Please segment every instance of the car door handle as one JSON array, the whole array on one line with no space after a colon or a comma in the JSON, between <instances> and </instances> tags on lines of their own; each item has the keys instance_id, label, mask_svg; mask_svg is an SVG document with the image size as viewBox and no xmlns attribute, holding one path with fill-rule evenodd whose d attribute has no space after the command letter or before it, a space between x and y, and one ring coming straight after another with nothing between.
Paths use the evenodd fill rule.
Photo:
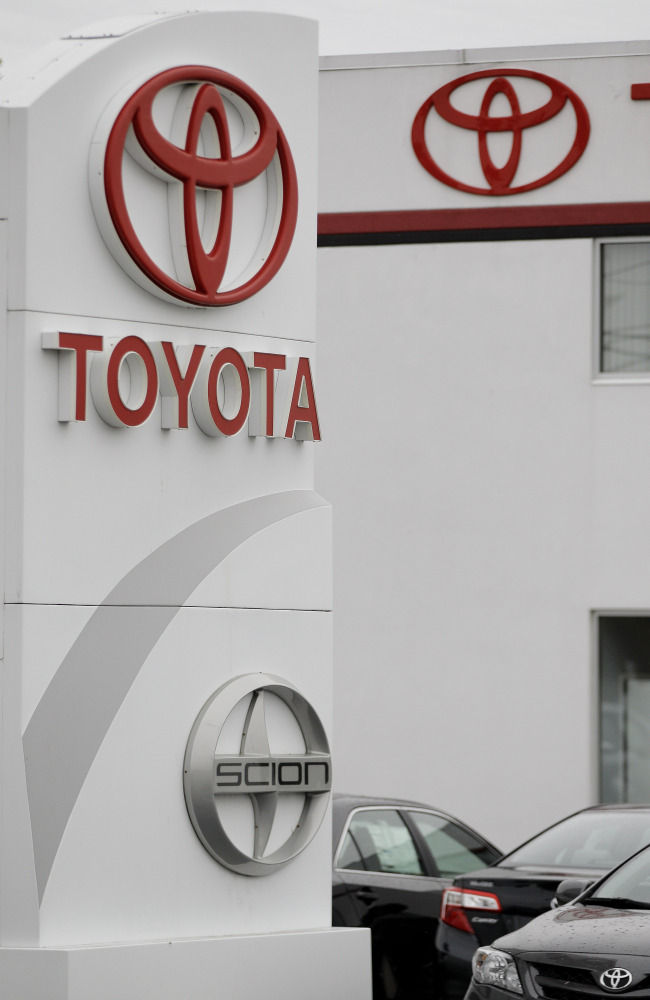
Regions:
<instances>
[{"instance_id":1,"label":"car door handle","mask_svg":"<svg viewBox=\"0 0 650 1000\"><path fill-rule=\"evenodd\" d=\"M356 897L362 902L369 904L375 902L378 898L376 893L369 889L361 889L356 892Z\"/></svg>"}]
</instances>

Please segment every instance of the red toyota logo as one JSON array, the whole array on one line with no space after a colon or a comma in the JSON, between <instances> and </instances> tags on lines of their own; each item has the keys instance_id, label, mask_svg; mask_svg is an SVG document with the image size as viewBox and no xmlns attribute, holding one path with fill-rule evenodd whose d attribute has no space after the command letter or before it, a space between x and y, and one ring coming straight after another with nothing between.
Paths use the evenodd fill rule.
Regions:
<instances>
[{"instance_id":1,"label":"red toyota logo","mask_svg":"<svg viewBox=\"0 0 650 1000\"><path fill-rule=\"evenodd\" d=\"M466 75L440 88L425 101L416 115L412 129L412 144L417 157L426 170L443 183L459 190L482 195L508 195L526 192L550 183L568 171L577 161L585 150L590 134L589 116L581 99L568 87L552 77L523 69L509 69L500 71L486 70ZM559 164L538 179L512 186L520 163L523 131L547 122L559 115L569 102L575 114L575 135L568 151ZM444 171L434 158L428 147L425 131L429 114L433 108L445 122L477 133L479 161L488 187L481 187L461 181ZM526 111L522 111L517 92L508 78L524 78L544 84L550 93L546 102ZM451 95L460 88L476 80L492 80L485 89L477 115L460 110L451 103ZM512 145L506 163L499 167L495 165L488 147L488 138L490 133L512 133ZM490 114L493 103L497 97L505 98L511 109L510 115L494 115Z\"/></svg>"},{"instance_id":2,"label":"red toyota logo","mask_svg":"<svg viewBox=\"0 0 650 1000\"><path fill-rule=\"evenodd\" d=\"M288 142L273 112L249 86L230 74L205 66L182 66L159 73L137 89L122 107L107 137L103 166L103 194L113 230L130 259L124 262L110 232L106 242L130 273L148 287L186 303L205 306L232 305L254 295L275 276L287 256L295 231L298 204L297 177ZM169 248L162 248L142 236L143 209L139 204L138 169L168 188ZM237 192L258 181L256 207L265 198L259 231L253 233L247 253L246 240L236 235L238 223L250 229L250 223L237 200ZM103 232L102 213L95 209ZM163 127L166 108L169 124Z\"/></svg>"}]
</instances>

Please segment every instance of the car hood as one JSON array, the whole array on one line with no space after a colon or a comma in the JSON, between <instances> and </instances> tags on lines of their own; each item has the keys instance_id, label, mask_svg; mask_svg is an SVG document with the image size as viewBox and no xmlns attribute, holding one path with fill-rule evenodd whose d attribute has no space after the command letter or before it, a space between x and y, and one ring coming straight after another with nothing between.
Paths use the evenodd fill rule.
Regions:
<instances>
[{"instance_id":1,"label":"car hood","mask_svg":"<svg viewBox=\"0 0 650 1000\"><path fill-rule=\"evenodd\" d=\"M650 948L650 910L633 910L591 905L587 901L584 905L579 903L561 907L541 915L522 928L495 941L494 946L516 954L568 954L648 955Z\"/></svg>"}]
</instances>

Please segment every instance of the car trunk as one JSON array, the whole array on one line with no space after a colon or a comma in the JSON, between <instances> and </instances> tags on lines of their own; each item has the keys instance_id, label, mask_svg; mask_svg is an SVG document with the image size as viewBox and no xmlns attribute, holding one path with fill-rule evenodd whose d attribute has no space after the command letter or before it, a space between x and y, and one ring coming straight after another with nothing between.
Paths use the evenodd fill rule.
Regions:
<instances>
[{"instance_id":1,"label":"car trunk","mask_svg":"<svg viewBox=\"0 0 650 1000\"><path fill-rule=\"evenodd\" d=\"M478 879L470 875L455 877L453 885L492 894L498 898L501 909L499 913L480 910L467 910L466 914L479 944L489 944L502 935L518 929L539 914L548 910L561 882L570 877L598 879L604 872L583 869L559 870L541 866L537 868L529 866L515 869L499 867L483 871Z\"/></svg>"}]
</instances>

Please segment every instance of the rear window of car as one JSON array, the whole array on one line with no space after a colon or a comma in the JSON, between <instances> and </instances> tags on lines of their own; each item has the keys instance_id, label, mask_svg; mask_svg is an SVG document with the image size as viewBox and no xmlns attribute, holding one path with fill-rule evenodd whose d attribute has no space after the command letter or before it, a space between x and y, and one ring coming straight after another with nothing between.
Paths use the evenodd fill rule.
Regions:
<instances>
[{"instance_id":1,"label":"rear window of car","mask_svg":"<svg viewBox=\"0 0 650 1000\"><path fill-rule=\"evenodd\" d=\"M646 812L614 812L596 811L577 814L557 824L506 856L501 863L503 867L513 868L535 866L546 866L568 868L609 869L650 843L650 810Z\"/></svg>"},{"instance_id":2,"label":"rear window of car","mask_svg":"<svg viewBox=\"0 0 650 1000\"><path fill-rule=\"evenodd\" d=\"M446 818L435 814L422 811L409 811L408 815L415 824L426 842L435 862L439 874L443 877L449 877L486 867L493 863L500 855L466 829Z\"/></svg>"}]
</instances>

